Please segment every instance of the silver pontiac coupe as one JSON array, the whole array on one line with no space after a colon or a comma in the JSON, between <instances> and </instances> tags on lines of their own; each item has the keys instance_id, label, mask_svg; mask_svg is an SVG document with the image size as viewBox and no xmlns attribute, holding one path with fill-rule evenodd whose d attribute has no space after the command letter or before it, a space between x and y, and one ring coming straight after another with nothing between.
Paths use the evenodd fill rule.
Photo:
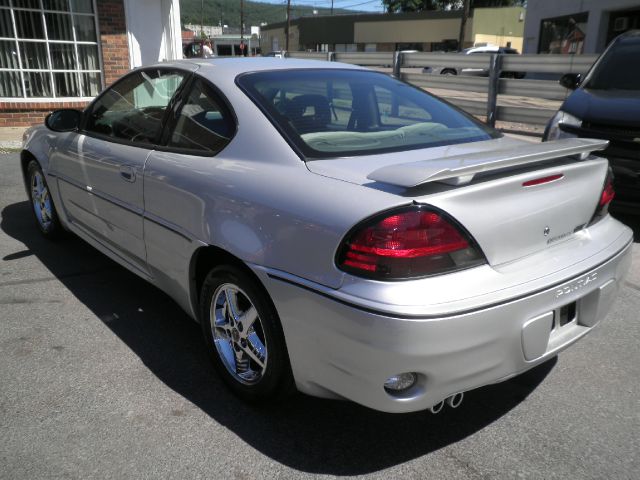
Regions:
<instances>
[{"instance_id":1,"label":"silver pontiac coupe","mask_svg":"<svg viewBox=\"0 0 640 480\"><path fill-rule=\"evenodd\" d=\"M20 161L39 230L52 239L69 230L171 296L189 315L200 322L215 367L228 386L243 398L259 402L277 398L295 389L316 396L348 399L384 412L405 412L459 405L464 391L505 380L547 360L591 331L605 316L630 265L631 231L607 213L614 194L607 160L590 154L607 146L606 141L577 138L534 144L505 137L447 103L390 76L349 65L289 59L215 59L164 63L132 71L103 92L83 112L60 109L27 133Z\"/></svg>"}]
</instances>

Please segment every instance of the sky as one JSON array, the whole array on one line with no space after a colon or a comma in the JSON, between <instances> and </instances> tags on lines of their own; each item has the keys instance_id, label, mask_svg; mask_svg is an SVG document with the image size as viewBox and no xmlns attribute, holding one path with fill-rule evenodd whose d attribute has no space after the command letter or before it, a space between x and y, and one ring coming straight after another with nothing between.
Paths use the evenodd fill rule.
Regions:
<instances>
[{"instance_id":1,"label":"sky","mask_svg":"<svg viewBox=\"0 0 640 480\"><path fill-rule=\"evenodd\" d=\"M372 12L382 12L382 0L333 0L334 8L343 8L353 10ZM291 5L303 5L323 8L331 8L331 0L291 0ZM254 0L262 2L281 5L286 4L286 0Z\"/></svg>"}]
</instances>

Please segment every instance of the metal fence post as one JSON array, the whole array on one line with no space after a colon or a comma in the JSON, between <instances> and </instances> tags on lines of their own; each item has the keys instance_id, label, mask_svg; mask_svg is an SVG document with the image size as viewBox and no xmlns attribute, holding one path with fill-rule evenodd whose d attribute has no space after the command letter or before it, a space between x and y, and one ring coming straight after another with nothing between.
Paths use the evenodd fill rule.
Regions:
<instances>
[{"instance_id":1,"label":"metal fence post","mask_svg":"<svg viewBox=\"0 0 640 480\"><path fill-rule=\"evenodd\" d=\"M399 79L401 79L401 68L403 60L403 54L399 51L395 51L393 58L393 68L392 77ZM398 100L397 95L392 95L391 102L391 111L390 113L391 117L399 117L399 104Z\"/></svg>"},{"instance_id":2,"label":"metal fence post","mask_svg":"<svg viewBox=\"0 0 640 480\"><path fill-rule=\"evenodd\" d=\"M490 59L490 64L488 88L486 123L491 127L495 127L495 123L497 118L497 99L499 87L499 82L502 65L502 54L491 54Z\"/></svg>"},{"instance_id":3,"label":"metal fence post","mask_svg":"<svg viewBox=\"0 0 640 480\"><path fill-rule=\"evenodd\" d=\"M403 59L403 55L401 51L396 51L394 52L393 61L393 72L392 74L394 77L399 79L401 76L401 68Z\"/></svg>"}]
</instances>

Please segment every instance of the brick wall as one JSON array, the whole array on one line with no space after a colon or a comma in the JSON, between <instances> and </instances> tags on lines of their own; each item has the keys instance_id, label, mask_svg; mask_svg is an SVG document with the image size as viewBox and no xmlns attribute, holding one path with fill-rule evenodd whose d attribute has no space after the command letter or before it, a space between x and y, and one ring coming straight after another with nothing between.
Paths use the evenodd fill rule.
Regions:
<instances>
[{"instance_id":1,"label":"brick wall","mask_svg":"<svg viewBox=\"0 0 640 480\"><path fill-rule=\"evenodd\" d=\"M102 50L105 85L109 85L121 76L130 70L129 56L124 5L122 0L98 0L97 4L98 10L98 19L100 34L100 39Z\"/></svg>"},{"instance_id":2,"label":"brick wall","mask_svg":"<svg viewBox=\"0 0 640 480\"><path fill-rule=\"evenodd\" d=\"M97 0L98 20L104 72L104 83L108 86L121 76L130 70L129 56L124 5L124 0ZM86 106L87 102L34 102L0 102L0 127L16 127L29 126L42 123L47 114L56 109L63 108L77 108L81 109Z\"/></svg>"},{"instance_id":3,"label":"brick wall","mask_svg":"<svg viewBox=\"0 0 640 480\"><path fill-rule=\"evenodd\" d=\"M87 102L3 102L0 106L0 127L27 127L33 125L42 124L45 117L52 111L61 108L75 108L82 109L86 106Z\"/></svg>"}]
</instances>

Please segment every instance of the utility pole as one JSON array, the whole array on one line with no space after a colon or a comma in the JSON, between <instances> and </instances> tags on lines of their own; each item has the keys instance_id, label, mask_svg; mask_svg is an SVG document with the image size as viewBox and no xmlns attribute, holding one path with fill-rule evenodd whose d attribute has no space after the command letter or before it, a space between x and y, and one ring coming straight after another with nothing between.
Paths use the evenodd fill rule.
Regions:
<instances>
[{"instance_id":1,"label":"utility pole","mask_svg":"<svg viewBox=\"0 0 640 480\"><path fill-rule=\"evenodd\" d=\"M331 6L330 15L333 15L334 5L334 0L331 0Z\"/></svg>"},{"instance_id":2,"label":"utility pole","mask_svg":"<svg viewBox=\"0 0 640 480\"><path fill-rule=\"evenodd\" d=\"M470 0L464 0L463 11L459 36L458 43L458 47L461 51L464 47L465 34L466 26L470 11Z\"/></svg>"},{"instance_id":3,"label":"utility pole","mask_svg":"<svg viewBox=\"0 0 640 480\"><path fill-rule=\"evenodd\" d=\"M286 34L285 43L285 51L288 52L289 50L289 45L290 23L290 16L291 4L291 0L287 0L287 20L286 29L285 36Z\"/></svg>"},{"instance_id":4,"label":"utility pole","mask_svg":"<svg viewBox=\"0 0 640 480\"><path fill-rule=\"evenodd\" d=\"M204 29L204 0L201 0L201 30L200 37L204 36L203 35Z\"/></svg>"},{"instance_id":5,"label":"utility pole","mask_svg":"<svg viewBox=\"0 0 640 480\"><path fill-rule=\"evenodd\" d=\"M240 37L241 43L240 41L241 49L241 55L245 55L244 40L244 0L240 0Z\"/></svg>"}]
</instances>

